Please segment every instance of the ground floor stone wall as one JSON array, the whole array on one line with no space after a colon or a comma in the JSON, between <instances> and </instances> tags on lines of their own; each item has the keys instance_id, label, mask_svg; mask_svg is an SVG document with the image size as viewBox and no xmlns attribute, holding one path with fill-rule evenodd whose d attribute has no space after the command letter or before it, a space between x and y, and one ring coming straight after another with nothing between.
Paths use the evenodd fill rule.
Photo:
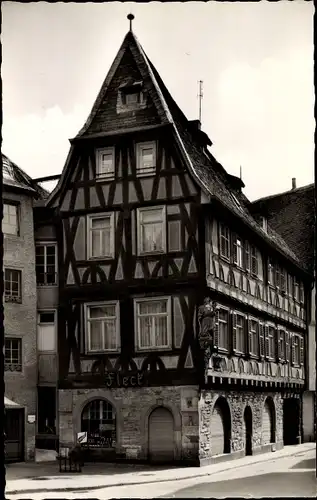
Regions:
<instances>
[{"instance_id":1,"label":"ground floor stone wall","mask_svg":"<svg viewBox=\"0 0 317 500\"><path fill-rule=\"evenodd\" d=\"M266 398L270 397L274 403L275 415L275 439L274 448L277 449L283 447L283 402L281 393L266 393L204 390L201 393L199 404L200 437L199 456L202 462L212 459L214 455L211 444L211 436L212 432L211 423L212 414L216 401L221 397L227 402L230 418L230 453L235 454L240 456L245 454L245 440L244 411L248 404L252 413L252 453L267 451L267 447L263 451L262 430L263 411Z\"/></svg>"},{"instance_id":2,"label":"ground floor stone wall","mask_svg":"<svg viewBox=\"0 0 317 500\"><path fill-rule=\"evenodd\" d=\"M155 387L104 389L85 389L59 390L59 437L60 447L71 447L76 441L77 433L81 431L81 417L84 407L91 401L95 399L104 399L112 405L116 412L116 454L121 457L146 460L148 455L149 416L156 407L164 407L171 412L174 422L174 432L175 460L197 460L199 444L198 391L198 386L175 387Z\"/></svg>"}]
</instances>

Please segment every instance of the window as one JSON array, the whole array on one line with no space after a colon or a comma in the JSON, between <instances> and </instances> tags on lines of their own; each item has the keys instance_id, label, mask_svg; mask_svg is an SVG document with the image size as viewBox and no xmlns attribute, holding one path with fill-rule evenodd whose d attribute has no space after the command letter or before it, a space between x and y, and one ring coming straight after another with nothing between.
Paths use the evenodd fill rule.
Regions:
<instances>
[{"instance_id":1,"label":"window","mask_svg":"<svg viewBox=\"0 0 317 500\"><path fill-rule=\"evenodd\" d=\"M242 242L240 238L235 237L235 240L233 244L234 250L234 262L238 267L242 268L243 264L243 251Z\"/></svg>"},{"instance_id":2,"label":"window","mask_svg":"<svg viewBox=\"0 0 317 500\"><path fill-rule=\"evenodd\" d=\"M127 106L132 105L133 105L137 104L140 100L140 96L139 92L135 92L133 93L127 93L125 97L125 103Z\"/></svg>"},{"instance_id":3,"label":"window","mask_svg":"<svg viewBox=\"0 0 317 500\"><path fill-rule=\"evenodd\" d=\"M105 258L114 258L114 213L109 214L104 214L96 216L88 216L88 259Z\"/></svg>"},{"instance_id":4,"label":"window","mask_svg":"<svg viewBox=\"0 0 317 500\"><path fill-rule=\"evenodd\" d=\"M276 265L275 270L275 283L276 287L280 287L280 275L281 277L280 269L279 265Z\"/></svg>"},{"instance_id":5,"label":"window","mask_svg":"<svg viewBox=\"0 0 317 500\"><path fill-rule=\"evenodd\" d=\"M241 353L245 353L245 317L241 315L237 314L236 317L236 350Z\"/></svg>"},{"instance_id":6,"label":"window","mask_svg":"<svg viewBox=\"0 0 317 500\"><path fill-rule=\"evenodd\" d=\"M19 338L15 338L5 338L5 371L22 371L22 340Z\"/></svg>"},{"instance_id":7,"label":"window","mask_svg":"<svg viewBox=\"0 0 317 500\"><path fill-rule=\"evenodd\" d=\"M98 179L113 179L115 175L115 152L114 148L106 148L104 149L98 149L96 153L96 173Z\"/></svg>"},{"instance_id":8,"label":"window","mask_svg":"<svg viewBox=\"0 0 317 500\"><path fill-rule=\"evenodd\" d=\"M266 350L266 356L269 358L275 358L275 353L276 335L276 331L274 327L274 326L269 325L267 328Z\"/></svg>"},{"instance_id":9,"label":"window","mask_svg":"<svg viewBox=\"0 0 317 500\"><path fill-rule=\"evenodd\" d=\"M229 311L225 309L219 309L219 317L218 321L219 327L219 345L218 343L219 348L228 350L229 348L229 340L228 329L229 315Z\"/></svg>"},{"instance_id":10,"label":"window","mask_svg":"<svg viewBox=\"0 0 317 500\"><path fill-rule=\"evenodd\" d=\"M87 350L89 352L117 351L119 347L120 330L119 325L120 325L119 318L119 302L105 302L103 303L96 303L88 305L85 305Z\"/></svg>"},{"instance_id":11,"label":"window","mask_svg":"<svg viewBox=\"0 0 317 500\"><path fill-rule=\"evenodd\" d=\"M220 224L220 255L228 259L230 258L230 237L229 228L222 224Z\"/></svg>"},{"instance_id":12,"label":"window","mask_svg":"<svg viewBox=\"0 0 317 500\"><path fill-rule=\"evenodd\" d=\"M280 285L281 291L285 292L286 290L286 278L285 271L282 267L280 270Z\"/></svg>"},{"instance_id":13,"label":"window","mask_svg":"<svg viewBox=\"0 0 317 500\"><path fill-rule=\"evenodd\" d=\"M56 350L56 336L55 315L55 311L41 311L38 315L38 323L37 334L38 350L42 352L46 352L47 351L51 352Z\"/></svg>"},{"instance_id":14,"label":"window","mask_svg":"<svg viewBox=\"0 0 317 500\"><path fill-rule=\"evenodd\" d=\"M244 249L245 267L246 271L250 272L250 248L249 241L248 243L246 240Z\"/></svg>"},{"instance_id":15,"label":"window","mask_svg":"<svg viewBox=\"0 0 317 500\"><path fill-rule=\"evenodd\" d=\"M292 340L292 360L293 364L298 365L300 364L300 340L299 336L295 335L293 335Z\"/></svg>"},{"instance_id":16,"label":"window","mask_svg":"<svg viewBox=\"0 0 317 500\"><path fill-rule=\"evenodd\" d=\"M249 352L251 355L258 356L259 347L258 340L258 330L259 326L257 321L252 319L249 319Z\"/></svg>"},{"instance_id":17,"label":"window","mask_svg":"<svg viewBox=\"0 0 317 500\"><path fill-rule=\"evenodd\" d=\"M289 296L293 297L293 277L290 275L288 275L288 292Z\"/></svg>"},{"instance_id":18,"label":"window","mask_svg":"<svg viewBox=\"0 0 317 500\"><path fill-rule=\"evenodd\" d=\"M9 203L4 203L3 206L3 211L2 230L4 234L17 235L19 235L19 230L18 209L18 205Z\"/></svg>"},{"instance_id":19,"label":"window","mask_svg":"<svg viewBox=\"0 0 317 500\"><path fill-rule=\"evenodd\" d=\"M138 246L139 254L144 254L160 252L166 252L166 228L165 217L166 219L165 207L151 207L149 208L138 209Z\"/></svg>"},{"instance_id":20,"label":"window","mask_svg":"<svg viewBox=\"0 0 317 500\"><path fill-rule=\"evenodd\" d=\"M257 276L258 274L258 259L257 250L253 245L251 248L251 273L253 276Z\"/></svg>"},{"instance_id":21,"label":"window","mask_svg":"<svg viewBox=\"0 0 317 500\"><path fill-rule=\"evenodd\" d=\"M268 267L268 283L272 286L274 286L275 282L274 278L275 276L274 269L274 265L272 261L273 260L269 260Z\"/></svg>"},{"instance_id":22,"label":"window","mask_svg":"<svg viewBox=\"0 0 317 500\"><path fill-rule=\"evenodd\" d=\"M10 269L5 269L5 302L22 302L21 284L21 280L22 274L20 270Z\"/></svg>"},{"instance_id":23,"label":"window","mask_svg":"<svg viewBox=\"0 0 317 500\"><path fill-rule=\"evenodd\" d=\"M154 141L153 142L145 143L137 144L137 174L141 175L145 175L154 173L156 168L156 150Z\"/></svg>"},{"instance_id":24,"label":"window","mask_svg":"<svg viewBox=\"0 0 317 500\"><path fill-rule=\"evenodd\" d=\"M300 296L299 283L297 279L298 278L294 278L294 283L293 292L294 296L293 294L295 300L298 301L299 301Z\"/></svg>"},{"instance_id":25,"label":"window","mask_svg":"<svg viewBox=\"0 0 317 500\"><path fill-rule=\"evenodd\" d=\"M278 329L278 356L281 360L285 360L286 356L286 344L285 331L282 329Z\"/></svg>"},{"instance_id":26,"label":"window","mask_svg":"<svg viewBox=\"0 0 317 500\"><path fill-rule=\"evenodd\" d=\"M47 434L52 435L56 434L56 387L47 387L39 386L38 389L38 413L37 417L38 421L38 434Z\"/></svg>"},{"instance_id":27,"label":"window","mask_svg":"<svg viewBox=\"0 0 317 500\"><path fill-rule=\"evenodd\" d=\"M36 245L36 273L37 285L46 286L57 285L57 247L55 243L40 243Z\"/></svg>"},{"instance_id":28,"label":"window","mask_svg":"<svg viewBox=\"0 0 317 500\"><path fill-rule=\"evenodd\" d=\"M89 447L94 448L94 446L110 449L114 448L116 444L116 415L115 410L109 402L104 400L93 400L84 407L81 417L81 432L87 432L89 441Z\"/></svg>"},{"instance_id":29,"label":"window","mask_svg":"<svg viewBox=\"0 0 317 500\"><path fill-rule=\"evenodd\" d=\"M136 343L139 350L148 349L166 349L172 347L171 338L171 300L167 297L162 298L144 299L135 299L135 317Z\"/></svg>"},{"instance_id":30,"label":"window","mask_svg":"<svg viewBox=\"0 0 317 500\"><path fill-rule=\"evenodd\" d=\"M300 285L300 302L303 303L304 303L304 295L305 297L304 290L304 286L302 282Z\"/></svg>"}]
</instances>

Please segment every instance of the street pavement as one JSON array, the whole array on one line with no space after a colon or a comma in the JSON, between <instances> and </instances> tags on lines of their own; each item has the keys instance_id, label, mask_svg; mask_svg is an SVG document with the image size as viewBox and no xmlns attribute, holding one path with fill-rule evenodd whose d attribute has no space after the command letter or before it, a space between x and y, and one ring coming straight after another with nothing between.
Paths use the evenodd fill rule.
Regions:
<instances>
[{"instance_id":1,"label":"street pavement","mask_svg":"<svg viewBox=\"0 0 317 500\"><path fill-rule=\"evenodd\" d=\"M246 457L236 460L199 468L150 468L146 466L142 471L142 466L119 469L119 475L114 467L107 468L104 473L88 474L44 476L37 478L11 479L7 477L6 496L7 500L27 499L31 498L35 500L65 498L73 499L96 498L102 499L119 498L181 498L210 497L219 498L228 496L239 497L284 497L288 496L299 497L316 497L317 490L315 472L316 443L307 443L303 445L288 447L274 453L268 453L254 457Z\"/></svg>"}]
</instances>

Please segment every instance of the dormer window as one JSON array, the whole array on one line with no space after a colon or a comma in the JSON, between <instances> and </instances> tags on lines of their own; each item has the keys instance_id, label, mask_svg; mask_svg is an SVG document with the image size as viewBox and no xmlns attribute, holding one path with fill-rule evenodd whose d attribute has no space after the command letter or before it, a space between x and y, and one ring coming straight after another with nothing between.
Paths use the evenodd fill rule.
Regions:
<instances>
[{"instance_id":1,"label":"dormer window","mask_svg":"<svg viewBox=\"0 0 317 500\"><path fill-rule=\"evenodd\" d=\"M103 149L98 149L96 153L96 173L97 179L105 179L109 180L114 178L115 174L115 157L114 148L105 148Z\"/></svg>"},{"instance_id":2,"label":"dormer window","mask_svg":"<svg viewBox=\"0 0 317 500\"><path fill-rule=\"evenodd\" d=\"M122 84L119 88L117 106L117 113L133 111L140 109L143 109L146 105L146 101L143 89L143 81L138 81L134 82L130 80Z\"/></svg>"},{"instance_id":3,"label":"dormer window","mask_svg":"<svg viewBox=\"0 0 317 500\"><path fill-rule=\"evenodd\" d=\"M147 143L143 143L137 144L137 175L143 175L154 174L156 167L156 150L154 142L149 142Z\"/></svg>"}]
</instances>

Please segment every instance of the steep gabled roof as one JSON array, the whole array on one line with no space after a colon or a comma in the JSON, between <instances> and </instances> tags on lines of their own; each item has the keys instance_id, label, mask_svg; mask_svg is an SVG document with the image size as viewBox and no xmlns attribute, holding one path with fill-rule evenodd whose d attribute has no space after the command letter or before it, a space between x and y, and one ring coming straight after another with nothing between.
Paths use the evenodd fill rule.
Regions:
<instances>
[{"instance_id":1,"label":"steep gabled roof","mask_svg":"<svg viewBox=\"0 0 317 500\"><path fill-rule=\"evenodd\" d=\"M47 197L49 193L32 179L31 177L7 157L6 155L2 154L2 165L3 183L4 187L10 188L10 187L28 192L32 196L43 199Z\"/></svg>"},{"instance_id":2,"label":"steep gabled roof","mask_svg":"<svg viewBox=\"0 0 317 500\"><path fill-rule=\"evenodd\" d=\"M180 151L187 166L193 177L210 200L217 200L240 219L270 245L290 258L300 268L300 262L294 253L277 233L270 229L266 233L254 219L248 209L250 202L241 191L237 185L237 179L229 175L223 167L206 148L197 139L197 135L193 131L193 127L172 97L154 66L148 58L133 32L129 30L102 85L87 121L75 138L79 140L86 138L118 133L118 125L116 120L111 121L104 108L108 95L113 89L113 79L120 69L120 65L128 53L133 55L133 61L136 65L136 70L141 77L155 110L155 118L145 124L149 127L170 125L172 129ZM66 180L67 170L71 155L70 151L60 180L50 196L48 203L54 198ZM98 120L98 116L105 119L108 123L103 132L99 122L99 128L97 132L94 125ZM210 141L206 135L206 147ZM129 124L130 130L133 128L133 124Z\"/></svg>"}]
</instances>

